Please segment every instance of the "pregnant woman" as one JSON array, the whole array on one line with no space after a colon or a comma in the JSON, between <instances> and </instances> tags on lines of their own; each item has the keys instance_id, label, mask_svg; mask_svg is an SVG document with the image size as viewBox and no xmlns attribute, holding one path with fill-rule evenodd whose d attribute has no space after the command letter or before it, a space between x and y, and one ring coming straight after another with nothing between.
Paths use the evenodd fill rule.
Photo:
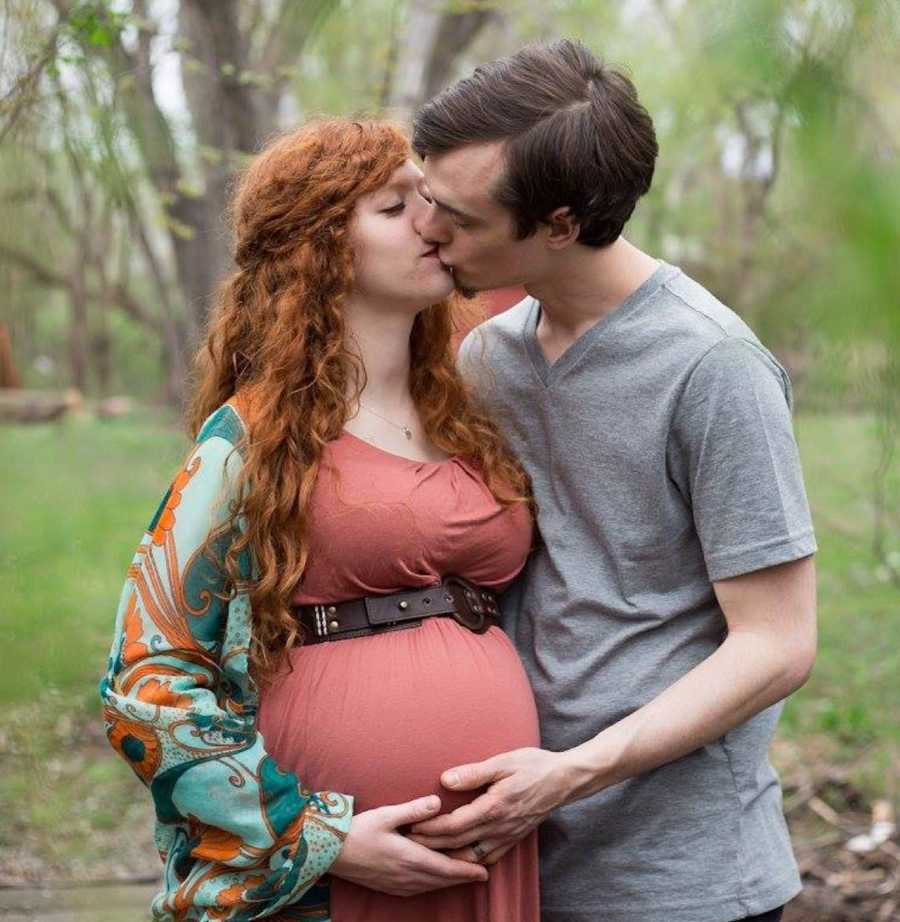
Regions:
<instances>
[{"instance_id":1,"label":"pregnant woman","mask_svg":"<svg viewBox=\"0 0 900 922\"><path fill-rule=\"evenodd\" d=\"M443 769L539 742L533 699L517 655L495 622L496 595L523 567L533 537L527 478L490 423L472 404L453 368L453 278L414 227L428 200L403 133L383 121L317 121L274 142L248 166L233 204L237 270L223 286L199 360L189 422L197 443L154 516L128 572L102 697L109 740L151 790L157 817L156 840L165 865L164 886L151 907L154 920L332 919L336 921L538 922L537 842L533 834L487 869L428 849L403 835L409 824L453 809L475 794L451 795L438 782Z\"/></svg>"}]
</instances>

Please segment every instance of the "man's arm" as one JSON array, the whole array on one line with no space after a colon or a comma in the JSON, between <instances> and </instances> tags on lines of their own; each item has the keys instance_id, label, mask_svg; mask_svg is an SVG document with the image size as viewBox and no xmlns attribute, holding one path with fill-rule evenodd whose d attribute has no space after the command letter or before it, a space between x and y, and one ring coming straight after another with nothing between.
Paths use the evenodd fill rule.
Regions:
<instances>
[{"instance_id":1,"label":"man's arm","mask_svg":"<svg viewBox=\"0 0 900 922\"><path fill-rule=\"evenodd\" d=\"M485 863L493 863L555 809L681 757L713 741L803 685L814 663L816 644L816 597L814 560L812 556L713 583L714 589L727 623L727 638L713 654L650 702L577 747L557 754L538 749L525 749L499 755L480 763L452 768L441 776L446 788L469 791L490 784L486 793L454 812L412 827L415 840L432 848L461 849L458 857L479 860L468 846L479 841Z\"/></svg>"},{"instance_id":2,"label":"man's arm","mask_svg":"<svg viewBox=\"0 0 900 922\"><path fill-rule=\"evenodd\" d=\"M715 652L650 703L566 754L570 799L577 799L673 760L715 740L769 706L786 697L805 683L814 662L816 645L816 598L814 558L810 557L713 583L728 629L727 638Z\"/></svg>"}]
</instances>

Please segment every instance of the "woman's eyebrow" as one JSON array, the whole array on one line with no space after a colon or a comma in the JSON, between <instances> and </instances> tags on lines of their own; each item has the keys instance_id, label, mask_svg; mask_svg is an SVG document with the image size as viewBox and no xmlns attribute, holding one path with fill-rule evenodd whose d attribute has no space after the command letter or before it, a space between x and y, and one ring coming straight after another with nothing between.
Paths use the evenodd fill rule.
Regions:
<instances>
[{"instance_id":1,"label":"woman's eyebrow","mask_svg":"<svg viewBox=\"0 0 900 922\"><path fill-rule=\"evenodd\" d=\"M408 173L401 173L401 175L395 177L389 181L388 186L391 187L401 187L416 186L423 182L425 177L420 174L418 175L412 175Z\"/></svg>"},{"instance_id":2,"label":"woman's eyebrow","mask_svg":"<svg viewBox=\"0 0 900 922\"><path fill-rule=\"evenodd\" d=\"M393 179L379 189L376 194L395 193L405 192L412 188L419 187L419 180L407 179Z\"/></svg>"},{"instance_id":3,"label":"woman's eyebrow","mask_svg":"<svg viewBox=\"0 0 900 922\"><path fill-rule=\"evenodd\" d=\"M378 205L393 199L399 195L402 199L406 191L405 183L394 181L388 183L374 191L372 194L372 201Z\"/></svg>"}]
</instances>

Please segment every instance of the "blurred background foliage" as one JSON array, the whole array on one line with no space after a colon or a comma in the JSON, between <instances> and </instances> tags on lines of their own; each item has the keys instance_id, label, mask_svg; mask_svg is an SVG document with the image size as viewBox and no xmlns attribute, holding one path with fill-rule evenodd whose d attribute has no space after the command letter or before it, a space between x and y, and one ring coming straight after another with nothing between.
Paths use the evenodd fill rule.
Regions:
<instances>
[{"instance_id":1,"label":"blurred background foliage","mask_svg":"<svg viewBox=\"0 0 900 922\"><path fill-rule=\"evenodd\" d=\"M698 0L439 2L435 0L315 0L311 2L205 0L6 0L3 17L0 196L7 219L0 230L0 275L9 294L2 304L20 374L30 386L75 386L91 396L124 391L152 400L177 401L216 281L228 266L227 197L232 171L272 133L318 113L390 112L400 118L455 77L532 39L577 35L608 61L627 66L656 122L662 149L655 185L628 230L636 243L694 274L743 315L791 366L800 401L811 407L878 402L876 379L891 380L890 350L900 341L897 262L900 123L897 80L900 26L896 3L867 0Z\"/></svg>"},{"instance_id":2,"label":"blurred background foliage","mask_svg":"<svg viewBox=\"0 0 900 922\"><path fill-rule=\"evenodd\" d=\"M577 35L611 63L627 66L656 122L662 149L655 185L628 230L635 242L692 273L743 314L792 367L800 401L811 407L877 402L875 378L891 375L890 351L900 340L897 263L900 121L897 80L900 34L896 3L867 0L635 0L628 2L511 0L505 3L422 0L316 0L312 2L205 0L6 0L3 17L0 196L6 218L0 231L0 272L8 295L2 304L20 374L30 386L75 386L91 396L124 391L152 400L177 401L183 390L185 368L204 321L211 291L228 264L227 197L232 171L272 133L318 113L389 112L401 118L453 78L532 39Z\"/></svg>"},{"instance_id":3,"label":"blurred background foliage","mask_svg":"<svg viewBox=\"0 0 900 922\"><path fill-rule=\"evenodd\" d=\"M449 82L535 38L578 37L608 62L628 68L657 127L661 150L654 187L625 232L638 246L685 269L743 315L788 367L794 380L798 430L820 541L822 647L813 680L789 704L782 730L788 742L859 767L866 791L895 800L900 731L898 709L900 573L900 482L896 466L900 389L900 17L894 0L333 0L0 0L0 386L23 385L26 390L78 389L91 408L113 395L130 395L143 408L127 419L68 418L54 425L8 426L0 431L5 478L0 486L3 656L21 669L0 671L0 699L13 707L0 752L26 754L4 793L17 802L0 831L0 850L30 831L44 851L72 854L71 842L49 835L58 813L39 792L78 772L47 780L47 755L76 720L95 721L93 685L109 638L117 587L141 528L186 444L172 425L217 279L228 267L227 201L235 170L273 133L317 114L387 113L400 120ZM93 810L84 834L112 822ZM78 847L99 860L103 847L84 840ZM109 771L97 754L91 772Z\"/></svg>"}]
</instances>

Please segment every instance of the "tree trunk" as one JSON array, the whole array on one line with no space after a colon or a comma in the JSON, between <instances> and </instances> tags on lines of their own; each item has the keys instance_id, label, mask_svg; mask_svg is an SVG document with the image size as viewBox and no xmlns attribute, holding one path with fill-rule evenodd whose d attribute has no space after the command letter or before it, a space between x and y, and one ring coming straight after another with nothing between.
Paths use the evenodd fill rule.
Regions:
<instances>
[{"instance_id":1,"label":"tree trunk","mask_svg":"<svg viewBox=\"0 0 900 922\"><path fill-rule=\"evenodd\" d=\"M491 24L498 25L503 15L496 9L482 9L460 14L442 14L430 59L426 70L424 90L418 102L419 106L447 86L452 76L452 70L460 56L467 50L481 32Z\"/></svg>"},{"instance_id":2,"label":"tree trunk","mask_svg":"<svg viewBox=\"0 0 900 922\"><path fill-rule=\"evenodd\" d=\"M152 45L156 31L147 0L132 0L137 34L134 41L125 43L111 19L110 29L115 38L109 43L84 43L84 53L104 60L115 87L118 110L125 121L164 215L180 297L163 306L160 330L170 365L170 389L179 390L185 374L185 356L192 354L204 330L215 290L230 262L229 235L225 218L230 180L244 155L255 152L276 128L278 104L288 78L283 65L300 54L315 28L336 4L336 0L256 0L256 5L236 0L179 0L179 23L182 76L196 144L187 153L195 158L194 169L184 172L174 129L158 104L154 91ZM266 30L264 40L251 47L249 30L240 17L252 6L254 25ZM52 0L62 23L71 17L77 0ZM157 287L164 274L151 265ZM179 302L186 308L182 316L174 308ZM127 309L141 308L130 297Z\"/></svg>"},{"instance_id":3,"label":"tree trunk","mask_svg":"<svg viewBox=\"0 0 900 922\"><path fill-rule=\"evenodd\" d=\"M394 80L387 106L403 121L409 121L423 96L428 68L440 24L442 1L438 0L411 0L406 25L399 43L399 52L394 71Z\"/></svg>"},{"instance_id":4,"label":"tree trunk","mask_svg":"<svg viewBox=\"0 0 900 922\"><path fill-rule=\"evenodd\" d=\"M16 368L14 361L11 338L6 322L0 321L0 389L16 389L21 387L21 380Z\"/></svg>"},{"instance_id":5,"label":"tree trunk","mask_svg":"<svg viewBox=\"0 0 900 922\"><path fill-rule=\"evenodd\" d=\"M110 395L112 374L112 340L110 335L108 322L109 304L106 298L101 298L97 303L90 338L91 365L94 371L97 387L97 397L101 400Z\"/></svg>"},{"instance_id":6,"label":"tree trunk","mask_svg":"<svg viewBox=\"0 0 900 922\"><path fill-rule=\"evenodd\" d=\"M261 108L255 103L253 87L244 77L250 70L247 41L240 31L237 0L181 0L179 26L187 51L181 54L182 76L195 133L204 153L201 157L204 184L203 197L180 200L181 216L195 232L190 241L179 240L180 259L190 258L190 265L181 269L190 289L190 300L196 328L203 329L215 287L230 265L230 247L225 219L228 200L228 185L238 164L239 154L254 152L274 125L260 125L258 119Z\"/></svg>"},{"instance_id":7,"label":"tree trunk","mask_svg":"<svg viewBox=\"0 0 900 922\"><path fill-rule=\"evenodd\" d=\"M397 118L409 122L417 108L443 88L452 75L454 65L484 27L501 19L501 13L494 9L486 9L456 12L446 10L447 0L412 0L405 28L400 38L392 88L388 97L388 106Z\"/></svg>"},{"instance_id":8,"label":"tree trunk","mask_svg":"<svg viewBox=\"0 0 900 922\"><path fill-rule=\"evenodd\" d=\"M86 288L85 267L80 252L77 252L76 259L69 288L69 300L70 318L68 338L68 346L70 366L70 378L73 386L82 393L86 393L87 385L88 351L88 301Z\"/></svg>"}]
</instances>

